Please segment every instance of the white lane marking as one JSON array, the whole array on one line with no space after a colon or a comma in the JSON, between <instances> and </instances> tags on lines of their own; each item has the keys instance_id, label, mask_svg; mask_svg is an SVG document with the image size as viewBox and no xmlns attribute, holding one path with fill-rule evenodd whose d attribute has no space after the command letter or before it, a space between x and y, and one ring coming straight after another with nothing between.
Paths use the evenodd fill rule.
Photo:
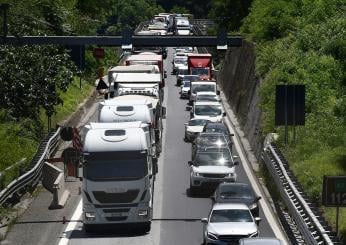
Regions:
<instances>
[{"instance_id":1,"label":"white lane marking","mask_svg":"<svg viewBox=\"0 0 346 245\"><path fill-rule=\"evenodd\" d=\"M262 199L259 201L261 205L263 213L264 213L266 218L276 237L288 244L286 236L280 228L281 227L274 215L269 205L265 195L263 195L258 183L255 179L255 177L253 171L251 170L249 166L250 164L244 154L241 147L237 137L234 137L233 140L235 146L240 158L242 163L246 164L242 164L245 171L254 190L256 194L262 196ZM226 122L229 128L235 133L236 133L236 131L229 119L230 118L226 117Z\"/></svg>"},{"instance_id":2,"label":"white lane marking","mask_svg":"<svg viewBox=\"0 0 346 245\"><path fill-rule=\"evenodd\" d=\"M72 233L75 229L77 225L80 222L69 222L62 235L62 237L59 242L58 245L67 245L70 239ZM71 220L74 221L80 219L80 218L82 214L82 200L81 198L72 216Z\"/></svg>"}]
</instances>

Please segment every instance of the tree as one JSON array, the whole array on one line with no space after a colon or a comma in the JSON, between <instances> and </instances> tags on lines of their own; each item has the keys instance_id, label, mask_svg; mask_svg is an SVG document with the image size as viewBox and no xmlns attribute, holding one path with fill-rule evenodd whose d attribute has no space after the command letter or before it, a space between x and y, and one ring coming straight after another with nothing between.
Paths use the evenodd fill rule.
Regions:
<instances>
[{"instance_id":1,"label":"tree","mask_svg":"<svg viewBox=\"0 0 346 245\"><path fill-rule=\"evenodd\" d=\"M232 31L238 30L242 23L243 18L247 16L249 12L249 8L253 0L215 0L211 2L211 8L208 17L213 20L217 23L219 27L223 27L227 30Z\"/></svg>"}]
</instances>

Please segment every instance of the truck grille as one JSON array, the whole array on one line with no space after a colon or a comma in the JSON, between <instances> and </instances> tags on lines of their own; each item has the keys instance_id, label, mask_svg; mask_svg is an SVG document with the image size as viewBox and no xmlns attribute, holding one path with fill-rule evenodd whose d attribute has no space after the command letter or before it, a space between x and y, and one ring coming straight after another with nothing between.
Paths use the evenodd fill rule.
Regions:
<instances>
[{"instance_id":1,"label":"truck grille","mask_svg":"<svg viewBox=\"0 0 346 245\"><path fill-rule=\"evenodd\" d=\"M210 178L224 178L228 175L226 174L203 174L202 173L203 177Z\"/></svg>"},{"instance_id":2,"label":"truck grille","mask_svg":"<svg viewBox=\"0 0 346 245\"><path fill-rule=\"evenodd\" d=\"M101 191L93 191L93 194L96 200L100 203L130 203L134 201L137 197L139 193L139 190L137 189L133 189L135 190L128 190L127 192L121 193L108 193Z\"/></svg>"},{"instance_id":3,"label":"truck grille","mask_svg":"<svg viewBox=\"0 0 346 245\"><path fill-rule=\"evenodd\" d=\"M120 217L106 217L107 221L123 221L127 219L127 216L124 216Z\"/></svg>"}]
</instances>

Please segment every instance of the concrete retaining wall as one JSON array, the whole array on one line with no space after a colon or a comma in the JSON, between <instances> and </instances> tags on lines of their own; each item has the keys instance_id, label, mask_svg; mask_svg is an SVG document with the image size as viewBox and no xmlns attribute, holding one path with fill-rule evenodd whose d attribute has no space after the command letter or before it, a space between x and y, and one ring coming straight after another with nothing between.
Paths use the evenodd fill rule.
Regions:
<instances>
[{"instance_id":1,"label":"concrete retaining wall","mask_svg":"<svg viewBox=\"0 0 346 245\"><path fill-rule=\"evenodd\" d=\"M224 62L218 74L218 80L219 80L224 92L233 111L237 117L240 125L245 136L249 142L254 154L259 160L263 143L263 139L260 133L261 111L258 106L259 102L259 98L258 93L261 81L255 74L255 60L254 47L251 43L244 41L242 48L229 48L226 52Z\"/></svg>"}]
</instances>

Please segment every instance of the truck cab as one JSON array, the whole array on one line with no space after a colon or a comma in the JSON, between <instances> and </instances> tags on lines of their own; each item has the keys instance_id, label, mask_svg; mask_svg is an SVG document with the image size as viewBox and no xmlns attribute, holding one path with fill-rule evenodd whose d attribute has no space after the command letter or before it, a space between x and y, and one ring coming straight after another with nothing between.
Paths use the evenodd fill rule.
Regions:
<instances>
[{"instance_id":1,"label":"truck cab","mask_svg":"<svg viewBox=\"0 0 346 245\"><path fill-rule=\"evenodd\" d=\"M135 125L135 122L118 124L114 123L107 123L91 124L86 126L87 131L83 141L83 180L82 184L83 216L84 227L86 232L93 232L95 228L102 228L102 226L120 226L139 227L143 228L145 232L149 232L152 218L154 175L152 157L150 153L150 144L148 144L148 127L140 122Z\"/></svg>"}]
</instances>

